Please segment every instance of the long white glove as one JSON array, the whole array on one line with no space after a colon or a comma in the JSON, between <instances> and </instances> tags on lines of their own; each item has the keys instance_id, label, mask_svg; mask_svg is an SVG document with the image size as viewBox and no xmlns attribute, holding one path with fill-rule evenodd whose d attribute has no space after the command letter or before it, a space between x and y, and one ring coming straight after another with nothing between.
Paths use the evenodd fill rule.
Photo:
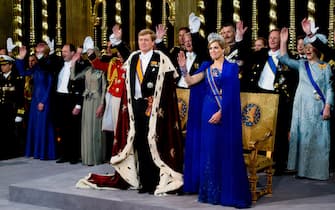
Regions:
<instances>
[{"instance_id":1,"label":"long white glove","mask_svg":"<svg viewBox=\"0 0 335 210\"><path fill-rule=\"evenodd\" d=\"M315 27L315 22L314 21L310 21L310 25L312 34L315 34L319 28L320 27Z\"/></svg>"},{"instance_id":2,"label":"long white glove","mask_svg":"<svg viewBox=\"0 0 335 210\"><path fill-rule=\"evenodd\" d=\"M48 46L50 49L49 55L53 54L55 52L54 49L54 40L50 40L50 39L47 35L46 40L46 42Z\"/></svg>"},{"instance_id":3,"label":"long white glove","mask_svg":"<svg viewBox=\"0 0 335 210\"><path fill-rule=\"evenodd\" d=\"M201 25L200 18L197 16L192 12L189 16L189 25L190 31L191 33L195 33L199 32L200 26Z\"/></svg>"},{"instance_id":4,"label":"long white glove","mask_svg":"<svg viewBox=\"0 0 335 210\"><path fill-rule=\"evenodd\" d=\"M91 36L87 36L84 41L83 46L83 48L82 53L86 53L89 49L94 49L94 44L93 40Z\"/></svg>"},{"instance_id":5,"label":"long white glove","mask_svg":"<svg viewBox=\"0 0 335 210\"><path fill-rule=\"evenodd\" d=\"M114 33L110 35L109 39L112 45L113 46L117 46L118 45L123 41L119 39L115 36L115 34Z\"/></svg>"},{"instance_id":6,"label":"long white glove","mask_svg":"<svg viewBox=\"0 0 335 210\"><path fill-rule=\"evenodd\" d=\"M304 42L305 44L308 43L312 43L318 38L323 44L327 44L328 40L326 36L323 34L316 33L318 32L316 31L320 28L319 27L315 27L315 22L313 21L309 21L310 25L310 31L312 35L312 37L307 36L304 38Z\"/></svg>"},{"instance_id":7,"label":"long white glove","mask_svg":"<svg viewBox=\"0 0 335 210\"><path fill-rule=\"evenodd\" d=\"M7 39L7 50L8 52L12 52L12 50L16 47L17 47L13 42L12 38L10 37L8 38Z\"/></svg>"},{"instance_id":8,"label":"long white glove","mask_svg":"<svg viewBox=\"0 0 335 210\"><path fill-rule=\"evenodd\" d=\"M23 118L19 116L16 116L15 120L15 124L16 123L22 122Z\"/></svg>"}]
</instances>

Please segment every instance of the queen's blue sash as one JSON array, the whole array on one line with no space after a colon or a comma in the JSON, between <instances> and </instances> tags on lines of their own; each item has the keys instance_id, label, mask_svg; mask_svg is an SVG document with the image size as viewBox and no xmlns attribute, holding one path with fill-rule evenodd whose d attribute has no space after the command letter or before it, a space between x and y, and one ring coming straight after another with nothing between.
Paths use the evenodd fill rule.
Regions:
<instances>
[{"instance_id":1,"label":"queen's blue sash","mask_svg":"<svg viewBox=\"0 0 335 210\"><path fill-rule=\"evenodd\" d=\"M312 85L319 95L320 95L321 99L325 105L325 102L326 104L325 98L321 90L314 80L312 76L310 67L307 60L306 62L305 60L305 65L307 73L307 74Z\"/></svg>"},{"instance_id":2,"label":"queen's blue sash","mask_svg":"<svg viewBox=\"0 0 335 210\"><path fill-rule=\"evenodd\" d=\"M315 90L320 97L324 104L325 106L326 101L324 96L321 90L317 84L316 83L312 76L310 67L308 61L306 61L304 62L307 74L310 81ZM321 113L322 115L322 112Z\"/></svg>"},{"instance_id":3,"label":"queen's blue sash","mask_svg":"<svg viewBox=\"0 0 335 210\"><path fill-rule=\"evenodd\" d=\"M220 110L222 108L221 106L222 94L221 96L220 92L215 83L213 76L212 76L210 67L208 67L206 73L207 71L207 79L210 86L212 92L216 101L218 106L219 106Z\"/></svg>"}]
</instances>

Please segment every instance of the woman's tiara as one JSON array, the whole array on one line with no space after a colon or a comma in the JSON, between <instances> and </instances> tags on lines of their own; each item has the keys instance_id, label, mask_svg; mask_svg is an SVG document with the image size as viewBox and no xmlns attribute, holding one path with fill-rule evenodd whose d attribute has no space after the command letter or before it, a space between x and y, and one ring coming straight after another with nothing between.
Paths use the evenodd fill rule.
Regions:
<instances>
[{"instance_id":1,"label":"woman's tiara","mask_svg":"<svg viewBox=\"0 0 335 210\"><path fill-rule=\"evenodd\" d=\"M212 32L212 33L209 34L207 38L208 39L208 43L213 43L211 42L217 41L224 42L224 39L220 34Z\"/></svg>"}]
</instances>

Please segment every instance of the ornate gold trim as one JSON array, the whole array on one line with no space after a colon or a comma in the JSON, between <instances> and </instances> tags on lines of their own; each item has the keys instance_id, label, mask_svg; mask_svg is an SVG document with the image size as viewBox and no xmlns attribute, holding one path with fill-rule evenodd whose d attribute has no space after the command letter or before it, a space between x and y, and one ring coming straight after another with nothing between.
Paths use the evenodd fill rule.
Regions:
<instances>
[{"instance_id":1,"label":"ornate gold trim","mask_svg":"<svg viewBox=\"0 0 335 210\"><path fill-rule=\"evenodd\" d=\"M166 26L167 17L166 10L166 0L163 0L162 3L162 24L165 28ZM163 38L164 44L167 44L168 40L168 38L166 34Z\"/></svg>"},{"instance_id":2,"label":"ornate gold trim","mask_svg":"<svg viewBox=\"0 0 335 210\"><path fill-rule=\"evenodd\" d=\"M132 50L136 49L135 42L136 37L135 33L135 8L134 6L130 6L129 9L129 43L130 47ZM129 5L133 5L135 4L135 0L129 0Z\"/></svg>"},{"instance_id":3,"label":"ornate gold trim","mask_svg":"<svg viewBox=\"0 0 335 210\"><path fill-rule=\"evenodd\" d=\"M258 13L257 4L257 0L253 0L252 3L252 26L251 30L252 28L252 32L251 37L253 42L254 41L258 38Z\"/></svg>"},{"instance_id":4,"label":"ornate gold trim","mask_svg":"<svg viewBox=\"0 0 335 210\"><path fill-rule=\"evenodd\" d=\"M122 23L121 15L122 7L120 0L116 0L115 5L116 12L115 17L115 21L116 23L121 25Z\"/></svg>"},{"instance_id":5,"label":"ornate gold trim","mask_svg":"<svg viewBox=\"0 0 335 210\"><path fill-rule=\"evenodd\" d=\"M14 41L17 46L22 46L22 11L21 0L15 0L13 6L13 39Z\"/></svg>"},{"instance_id":6,"label":"ornate gold trim","mask_svg":"<svg viewBox=\"0 0 335 210\"><path fill-rule=\"evenodd\" d=\"M46 0L42 0L41 16L42 18L42 40L46 40L46 39L48 35L47 36L48 28L48 11L47 9L48 5L48 1Z\"/></svg>"},{"instance_id":7,"label":"ornate gold trim","mask_svg":"<svg viewBox=\"0 0 335 210\"><path fill-rule=\"evenodd\" d=\"M35 23L35 5L34 0L31 0L30 3L30 26L29 41L30 43L29 44L31 47L30 51L33 52L34 52L34 45L36 44L36 40Z\"/></svg>"},{"instance_id":8,"label":"ornate gold trim","mask_svg":"<svg viewBox=\"0 0 335 210\"><path fill-rule=\"evenodd\" d=\"M205 33L204 26L206 23L204 14L205 10L205 4L203 0L199 0L197 4L197 5L199 12L199 16L201 23L200 29L199 30L199 34L203 37L205 37Z\"/></svg>"},{"instance_id":9,"label":"ornate gold trim","mask_svg":"<svg viewBox=\"0 0 335 210\"><path fill-rule=\"evenodd\" d=\"M238 0L233 0L233 10L234 8L233 16L233 20L235 23L240 21L240 1Z\"/></svg>"},{"instance_id":10,"label":"ornate gold trim","mask_svg":"<svg viewBox=\"0 0 335 210\"><path fill-rule=\"evenodd\" d=\"M101 32L101 44L102 48L106 48L107 46L107 5L106 0L103 0L102 3L102 15Z\"/></svg>"},{"instance_id":11,"label":"ornate gold trim","mask_svg":"<svg viewBox=\"0 0 335 210\"><path fill-rule=\"evenodd\" d=\"M56 23L56 35L55 39L56 49L56 53L59 55L61 55L62 39L62 35L61 30L62 32L62 28L61 19L62 21L61 14L61 9L62 5L61 0L57 0L57 4Z\"/></svg>"},{"instance_id":12,"label":"ornate gold trim","mask_svg":"<svg viewBox=\"0 0 335 210\"><path fill-rule=\"evenodd\" d=\"M217 3L217 28L216 26L217 32L221 32L220 31L222 27L222 0L218 0Z\"/></svg>"},{"instance_id":13,"label":"ornate gold trim","mask_svg":"<svg viewBox=\"0 0 335 210\"><path fill-rule=\"evenodd\" d=\"M307 8L308 12L308 19L315 22L315 4L314 0L308 0Z\"/></svg>"},{"instance_id":14,"label":"ornate gold trim","mask_svg":"<svg viewBox=\"0 0 335 210\"><path fill-rule=\"evenodd\" d=\"M176 17L176 9L175 0L166 0L164 1L168 1L167 2L169 6L169 11L170 15L168 19L170 23L174 26Z\"/></svg>"},{"instance_id":15,"label":"ornate gold trim","mask_svg":"<svg viewBox=\"0 0 335 210\"><path fill-rule=\"evenodd\" d=\"M270 0L270 4L269 17L270 20L269 27L270 32L271 30L276 28L277 26L277 1L275 0Z\"/></svg>"},{"instance_id":16,"label":"ornate gold trim","mask_svg":"<svg viewBox=\"0 0 335 210\"><path fill-rule=\"evenodd\" d=\"M328 38L328 42L330 46L334 46L334 38L333 40L334 34L334 10L335 2L334 0L330 0L329 7L329 24L328 31L329 29Z\"/></svg>"},{"instance_id":17,"label":"ornate gold trim","mask_svg":"<svg viewBox=\"0 0 335 210\"><path fill-rule=\"evenodd\" d=\"M93 6L92 7L92 11L91 18L93 25L93 34L94 46L98 46L98 29L101 24L101 22L102 18L97 15L99 14L98 12L99 6L102 2L104 0L97 0L99 1L95 1Z\"/></svg>"},{"instance_id":18,"label":"ornate gold trim","mask_svg":"<svg viewBox=\"0 0 335 210\"><path fill-rule=\"evenodd\" d=\"M295 0L290 0L290 6L289 4L290 10L290 14L289 16L290 20L289 37L289 42L288 47L290 50L294 50L296 47L296 26L295 21L296 23L295 14Z\"/></svg>"},{"instance_id":19,"label":"ornate gold trim","mask_svg":"<svg viewBox=\"0 0 335 210\"><path fill-rule=\"evenodd\" d=\"M151 10L152 12L151 0L146 0L146 13L145 18L146 24L146 28L150 28L152 24Z\"/></svg>"}]
</instances>

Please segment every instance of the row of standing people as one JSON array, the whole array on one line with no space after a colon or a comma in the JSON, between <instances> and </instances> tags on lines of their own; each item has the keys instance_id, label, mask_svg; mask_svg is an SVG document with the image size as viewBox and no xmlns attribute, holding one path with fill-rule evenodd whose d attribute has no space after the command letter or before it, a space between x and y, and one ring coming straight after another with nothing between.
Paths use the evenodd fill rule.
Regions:
<instances>
[{"instance_id":1,"label":"row of standing people","mask_svg":"<svg viewBox=\"0 0 335 210\"><path fill-rule=\"evenodd\" d=\"M280 175L284 173L293 173L297 172L298 177L326 180L329 178L331 144L330 127L330 111L333 105L333 79L328 64L320 60L320 54L324 52L326 61L331 60L329 55L334 55L333 50L327 49L327 39L322 39L323 43L318 40L314 43L303 37L298 37L297 42L297 52L290 57L298 60L311 62L324 67L320 71L312 72L312 76L316 78L316 83L322 86L322 90L319 94L316 87L312 86L312 82L306 82L304 75L300 72L295 70L297 67L288 62L284 59L280 59L280 53L281 33L280 29L275 29L269 32L268 44L264 43L265 39L260 39L265 46L252 52L247 49L243 40L243 35L246 30L241 23L237 23L236 27L231 24L226 24L221 30L221 34L229 46L225 50L225 59L238 64L241 90L245 92L267 93L278 94L280 98L279 102L276 135L276 139L274 151L275 169L275 175ZM305 32L311 36L318 37L312 23L304 19L302 22L302 26ZM301 99L301 91L307 89L307 87L313 89L308 93L315 97L308 97ZM314 110L319 110L321 105L326 108L319 115L313 115ZM307 44L312 45L312 49L308 48ZM309 120L305 120L306 116L309 116ZM199 42L192 43L197 45ZM311 59L311 53L314 53ZM305 111L307 107L309 112ZM297 92L298 96L294 97ZM324 97L320 96L324 93ZM319 127L321 129L313 129ZM186 145L188 141L186 138Z\"/></svg>"},{"instance_id":2,"label":"row of standing people","mask_svg":"<svg viewBox=\"0 0 335 210\"><path fill-rule=\"evenodd\" d=\"M233 97L238 98L239 87L235 85L241 83L241 89L256 92L276 93L280 94L280 99L278 124L276 140L276 150L277 171L285 169L288 149L288 137L290 121L290 106L293 100L294 87L290 87L296 83L290 81L295 75L283 66L278 66L279 47L281 34L279 30L272 30L269 36L269 50L265 49L251 55L253 62L243 61L241 54L244 48L239 48L240 44L235 43L235 36L226 32L225 40L228 44L229 36L233 37L232 43L229 47L231 54L225 52L227 55L225 59L222 52L227 51L226 45L221 45L221 39L217 37L209 42L209 53L213 61L209 63L203 63L196 74L197 82L204 81L205 88L201 91L200 96L208 96L207 100L203 100L205 104L201 102L195 103L191 102L190 109L197 106L204 107L201 120L200 130L217 129L221 126L227 126L226 118L221 116L227 116L234 113L230 120L234 120L230 124L235 128L223 128L224 132L188 132L186 140L186 155L194 153L201 149L201 155L195 153L195 159L190 159L190 162L185 162L185 173L184 183L186 191L193 193L200 193L199 200L204 202L217 203L224 205L232 205L238 207L246 207L250 205L249 194L240 189L248 189L246 182L240 182L247 179L242 154L242 149L240 136L232 136L228 132L240 133L240 112L238 108L239 101L234 102L236 106L231 106L231 100L227 103L221 103L228 98ZM129 121L131 126L133 122L135 127L130 126L130 135L126 136L135 142L130 142L138 153L140 172L139 180L135 177L136 173L130 173L123 170L125 160L134 160L131 147L124 150L114 158L114 166L119 166L119 172L123 178L130 176L126 181L132 180L131 185L137 186L142 185L141 192L153 192L158 193L172 190L169 186L164 186L161 182L163 178L174 180L175 185L173 189L178 189L176 186L180 186L180 177L177 172L175 177L170 176L158 178L158 171L162 172L165 166L163 161L159 155L157 156L155 149L161 149L158 143L149 139L151 138L155 139L155 135L151 136L147 139L148 134L156 134L156 131L152 131L151 126L155 127L155 123L149 125L155 118L155 114L159 114L157 109L152 115L150 103L154 104L155 100L150 99L156 89L155 75L148 76L144 72L144 83L142 83L137 68L142 69L148 69L145 67L137 67L136 56L136 52L130 59L126 61L126 70L133 72L126 76L129 80L126 89L128 100L124 105L128 107L130 116ZM224 136L209 138L215 141L222 139L226 140L222 144L227 145L233 143L231 147L235 148L237 157L228 156L229 152L225 152L226 157L221 157L226 161L218 161L225 164L219 166L215 160L221 155L221 150L216 153L213 151L213 147L220 149L214 141L212 144L205 142L209 135L222 135ZM152 34L148 32L148 34L139 34L139 44L140 52L143 56L152 51L154 38ZM180 71L185 77L186 83L189 83L194 90L202 86L193 86L193 82L187 82L189 76L185 54L179 53L177 62ZM243 187L239 188L238 194L232 192L227 189L227 184L223 181L236 175L240 174L237 180ZM298 152L293 150L290 145L289 169L297 169L297 161L293 158ZM156 68L160 68L158 60L154 62L149 55L146 62L154 73ZM320 179L325 179L328 177L310 175L305 173L305 169L298 169L298 175L304 177ZM296 139L292 141L292 133L297 130L297 124L292 124L291 129L291 142L298 142L298 146L302 144L301 140ZM220 173L214 173L215 177L208 175L216 169L220 170L224 168L228 170L222 171L222 177L215 176ZM194 138L200 141L194 145L189 145L190 135L200 136ZM211 96L216 95L211 93L213 84L219 91L217 95L224 99L213 97ZM237 161L240 167L232 166L228 168L229 164L232 160ZM327 95L327 104L332 104L332 95ZM240 25L237 30L243 34L246 29ZM302 80L307 78L300 75L299 90L301 89ZM196 122L192 114L189 119L189 124ZM126 162L127 168L135 169L137 167ZM241 204L235 201L239 194L241 197ZM214 186L208 185L214 180L219 182ZM323 113L322 117L327 120L329 113ZM282 41L285 42L285 31L282 31ZM233 26L227 26L231 32L235 32ZM324 112L329 112L329 106L325 106ZM148 168L157 172L148 174ZM299 135L304 134L306 130L298 131ZM212 164L210 171L206 170L206 167ZM161 107L161 103L156 104L156 109ZM233 172L233 169L242 170L237 173ZM180 173L180 166L174 165ZM238 70L242 77L238 80ZM202 146L198 150L193 146ZM285 58L280 58L280 61L285 62ZM199 100L199 93L194 97ZM221 193L222 190L227 190L227 193ZM213 156L208 157L206 151ZM200 170L200 166L205 167L204 170ZM146 115L149 106L149 116ZM294 109L301 111L301 107ZM195 125L188 125L188 129L193 127L190 127ZM228 176L227 171L233 173ZM190 102L194 100L191 93L191 100ZM322 164L324 168L329 165ZM226 86L230 82L234 84ZM319 100L316 106L320 106ZM229 201L229 195L233 195ZM163 109L159 111L165 111L168 109ZM213 112L209 110L215 110L218 112ZM140 136L141 131L145 131ZM175 172L173 167L171 172ZM150 38L145 40L143 37ZM152 162L151 166L147 163ZM270 52L271 58L268 57ZM330 94L333 92L329 89ZM272 62L275 66L274 70ZM190 170L186 169L190 166ZM314 167L312 171L316 171ZM324 170L326 174L328 170ZM180 157L180 150L178 154ZM228 62L229 59L232 63ZM221 91L224 90L222 95Z\"/></svg>"},{"instance_id":3,"label":"row of standing people","mask_svg":"<svg viewBox=\"0 0 335 210\"><path fill-rule=\"evenodd\" d=\"M238 64L241 90L247 92L270 93L279 95L279 101L274 158L276 163L276 175L280 175L286 172L290 173L297 172L297 177L324 180L329 179L331 143L330 127L331 111L334 103L332 71L328 63L320 60L320 52L333 56L333 51L323 48L327 47L327 39L321 39L323 46L319 47L318 43L307 39L298 38L298 52L295 57L298 61L291 60L285 55L284 48L287 44L284 30L275 29L269 32L268 48L263 48L256 52L252 52L246 49L243 40L243 35L246 30L240 22L235 29L233 25L225 25L222 30L222 35L229 47L224 49L225 53L225 60ZM189 35L184 36L184 48L187 53L181 52L178 58L184 60L182 64L178 62L179 70L184 69L183 75L198 74L204 67L190 71L196 65L188 64L187 58L191 57L194 61L194 56L204 55L203 52L188 50ZM194 117L191 113L188 120L186 144L186 157L191 158L198 147L192 147L193 143L189 144L193 139L189 137ZM312 23L304 18L302 25L307 37L318 37ZM185 188L192 179L195 173L188 176L193 166L188 171L186 159L184 173L185 177L184 182ZM202 119L207 119L206 124L216 122L215 111L213 115ZM210 130L200 126L195 126L196 130ZM192 148L191 155L187 155L188 148ZM191 90L198 87L190 83ZM193 46L198 45L202 42L193 42ZM306 73L311 65L310 75ZM203 93L195 95L199 98ZM195 185L198 193L199 186ZM194 106L191 102L190 109ZM200 135L194 139L200 139ZM190 160L191 163L197 162ZM192 101L192 92L190 102Z\"/></svg>"},{"instance_id":4,"label":"row of standing people","mask_svg":"<svg viewBox=\"0 0 335 210\"><path fill-rule=\"evenodd\" d=\"M20 48L15 64L21 76L27 76L32 75L33 81L32 98L29 112L25 156L43 160L53 160L59 157L61 158L58 162L66 160L72 163L78 162L80 155L81 108L83 99L82 94L84 88L84 84L82 80L75 80L71 79L71 74L77 73L83 71L89 64L89 62L77 61L73 59L77 49L72 44L65 44L62 49L62 59L51 52L49 47L46 43L42 42L35 47L35 53L38 60L37 64L28 69L25 68L25 63L24 59L27 53L27 49L24 46Z\"/></svg>"},{"instance_id":5,"label":"row of standing people","mask_svg":"<svg viewBox=\"0 0 335 210\"><path fill-rule=\"evenodd\" d=\"M122 101L116 135L122 134L124 135L116 139L119 145L114 144L111 163L117 172L113 177L94 174L87 178L78 182L77 186L94 184L98 187L113 187L118 186L117 180L123 180L140 191L137 192L159 195L183 191L187 193L199 193L199 201L216 204L246 208L251 206L251 198L246 169L243 158L241 134L238 65L225 60L223 53L225 48L224 39L219 35L210 36L209 52L211 61L196 60L207 55L206 43L202 51L193 52L197 48L193 45L189 34L185 35L184 46L189 53L184 53L183 48L170 59L160 51L153 50L159 48L159 40L155 43L156 36L153 31L145 29L139 32L138 37L139 51L133 52L123 65L126 71L125 90L126 94ZM178 112L176 88L180 84L176 72L180 70L180 75L186 88L190 85L194 86L195 92L191 90L190 109L193 109L188 120L185 148L185 163L183 152L184 143L182 138ZM208 78L212 78L212 83L219 89L218 100L225 99L217 104L209 83ZM190 72L198 78L194 84L188 82ZM187 64L186 55L192 55L191 64ZM177 70L170 60L177 62ZM196 21L200 23L200 19L196 17ZM200 63L194 66L194 61ZM200 118L196 117L200 111ZM221 94L223 89L225 94Z\"/></svg>"},{"instance_id":6,"label":"row of standing people","mask_svg":"<svg viewBox=\"0 0 335 210\"><path fill-rule=\"evenodd\" d=\"M277 29L270 31L269 37L268 48L263 48L255 52L250 55L251 60L247 59L247 72L245 72L241 81L242 90L255 92L279 94L280 98L279 100L275 147L274 150L274 157L276 170L275 174L280 175L284 173L297 173L296 177L303 178L307 178L319 180L326 180L330 177L331 161L331 112L334 103L333 82L332 70L330 66L326 61L331 60L328 57L333 54L324 49L328 42L325 36L317 34L314 23L304 18L301 24L306 36L299 36L297 39L297 52L291 55L287 50L287 31L285 28L281 30ZM320 60L321 57L325 57L325 61ZM319 40L319 42L315 42L314 39ZM319 38L322 37L320 42Z\"/></svg>"},{"instance_id":7,"label":"row of standing people","mask_svg":"<svg viewBox=\"0 0 335 210\"><path fill-rule=\"evenodd\" d=\"M76 52L77 49L72 44L65 44L62 49L62 59L50 52L50 48L46 42L40 42L35 49L35 55L29 56L32 60L38 61L37 63L26 68L24 59L27 53L26 47L21 47L16 60L8 56L3 63L8 64L13 68L12 78L17 78L16 82L8 82L12 84L2 84L2 86L12 86L15 93L15 99L11 101L23 101L23 95L24 77L32 77L33 83L29 112L26 118L27 129L24 155L28 157L32 157L43 160L53 160L59 157L58 163L69 161L76 164L82 158L84 164L89 165L99 164L105 161L102 134L98 121L102 114L104 102L104 95L102 91L106 89L106 83L102 83L105 77L101 75L89 74L92 70L89 61L80 58L80 52ZM95 107L90 107L89 103L91 98L95 99L100 98L98 102L100 106L96 116L97 123L92 123L93 125L97 124L96 129L92 128L90 118L87 118ZM96 77L100 86L94 87L94 82L92 82ZM8 139L18 139L13 137L6 137L7 142L12 142ZM7 123L13 120L7 119L2 122ZM17 103L22 109L24 103ZM12 129L7 129L7 133L11 133ZM5 112L12 113L5 109L1 109ZM101 148L96 151L91 151L95 148ZM84 132L93 131L88 135ZM93 146L87 144L98 144ZM19 127L18 122L15 127ZM84 98L82 94L86 94ZM83 110L85 114L82 116Z\"/></svg>"},{"instance_id":8,"label":"row of standing people","mask_svg":"<svg viewBox=\"0 0 335 210\"><path fill-rule=\"evenodd\" d=\"M287 41L288 33L286 28L270 30L268 46L252 52L246 48L243 42L243 35L246 29L240 21L235 28L232 24L225 25L220 32L227 44L224 48L224 60L238 65L241 91L250 92L279 94L279 101L274 153L275 167L275 175L280 175L284 173L297 173L297 177L321 180L328 180L330 175L331 141L331 115L334 103L333 80L333 74L330 66L326 61L334 62L330 59L334 54L334 50L329 49L325 38L316 34L316 29L311 21L304 19L301 23L307 38L299 37L296 55L291 58L287 55ZM222 114L223 108L219 109L220 105L233 91L226 87L217 88L214 84L220 84L223 73L228 68L224 64L221 69L217 66L212 53L216 50L209 44L209 51L213 60L207 67L201 66L197 71L190 72L186 65L184 53L180 53L179 59L184 61L178 63L186 79L190 75L194 74L187 83L191 87L190 110L187 129L185 157L190 158L185 160L184 181L184 189L199 193L199 200L212 203L219 202L225 206L224 199L215 202L214 196L208 196L207 192L202 179L215 183L215 177L209 177L212 171L230 166L224 161L223 166L211 165L211 161L201 159L210 157L206 152L207 148L215 158L221 157L223 161L227 155L218 155L223 151L222 146L217 154L210 146L209 139L230 140L226 137L210 137L217 134L208 127L213 123L223 122L225 126L222 130L222 135L232 130L224 123L229 114ZM198 81L204 78L207 80L208 86L219 91L207 94L213 97L217 95L223 97L214 100L206 97L206 85L201 88L203 92L199 91L196 95L192 94L199 87L194 85L194 81ZM193 107L198 112L202 110L202 117L200 121L206 125L198 125L192 113ZM200 106L195 106L193 101L203 97L205 98ZM220 180L222 184L230 172L235 175L232 169L228 170ZM238 157L230 158L238 165L244 165ZM243 194L243 187L239 187L239 193L244 199L248 197ZM215 101L219 104L211 111L211 107ZM243 175L237 178L243 186ZM325 53L325 61L321 61L321 53ZM211 74L216 75L213 80L206 77ZM210 73L200 73L207 68ZM200 176L200 188L198 180L194 175ZM240 113L235 113L235 117L239 119ZM210 166L211 170L206 172L206 166ZM215 186L220 187L219 181ZM202 137L206 143L201 142ZM199 42L193 42L196 46ZM234 94L238 99L238 94ZM201 105L206 108L201 109ZM228 145L227 141L223 144ZM201 155L197 155L199 151Z\"/></svg>"}]
</instances>

